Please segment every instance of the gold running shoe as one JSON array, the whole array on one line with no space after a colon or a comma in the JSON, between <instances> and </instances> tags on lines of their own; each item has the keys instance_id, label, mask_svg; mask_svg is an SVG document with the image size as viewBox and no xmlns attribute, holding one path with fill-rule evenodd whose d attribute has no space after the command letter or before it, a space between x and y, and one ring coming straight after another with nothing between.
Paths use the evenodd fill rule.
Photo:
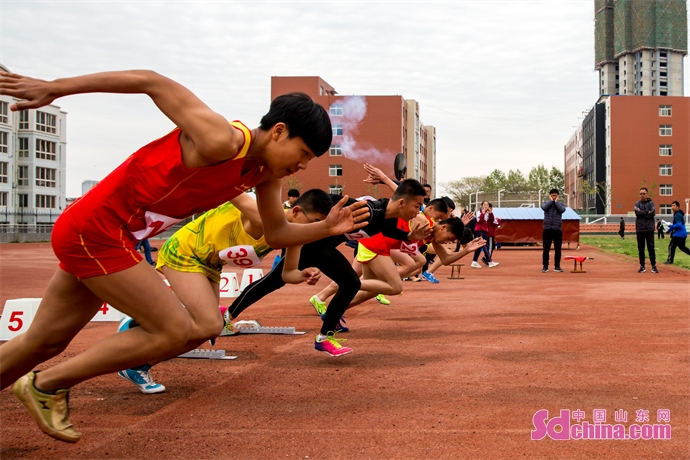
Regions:
<instances>
[{"instance_id":1,"label":"gold running shoe","mask_svg":"<svg viewBox=\"0 0 690 460\"><path fill-rule=\"evenodd\" d=\"M42 430L51 437L68 442L77 442L82 434L75 430L69 418L68 398L70 389L63 389L57 390L56 394L47 394L37 390L34 384L36 373L32 371L22 377L15 383L13 391L15 395L27 408Z\"/></svg>"}]
</instances>

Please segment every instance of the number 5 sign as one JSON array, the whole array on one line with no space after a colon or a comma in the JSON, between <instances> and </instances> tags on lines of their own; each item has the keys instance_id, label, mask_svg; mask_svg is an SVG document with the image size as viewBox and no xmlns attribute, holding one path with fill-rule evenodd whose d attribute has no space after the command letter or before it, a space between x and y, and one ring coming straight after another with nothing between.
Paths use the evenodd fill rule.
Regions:
<instances>
[{"instance_id":1,"label":"number 5 sign","mask_svg":"<svg viewBox=\"0 0 690 460\"><path fill-rule=\"evenodd\" d=\"M41 299L39 298L24 298L20 299L11 299L7 300L4 309L0 318L0 340L9 340L18 335L27 331L38 309Z\"/></svg>"}]
</instances>

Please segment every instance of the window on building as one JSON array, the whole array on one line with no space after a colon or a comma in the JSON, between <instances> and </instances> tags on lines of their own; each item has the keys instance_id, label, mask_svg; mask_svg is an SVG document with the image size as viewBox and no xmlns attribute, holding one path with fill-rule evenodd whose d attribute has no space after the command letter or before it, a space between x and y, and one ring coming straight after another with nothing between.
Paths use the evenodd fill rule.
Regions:
<instances>
[{"instance_id":1,"label":"window on building","mask_svg":"<svg viewBox=\"0 0 690 460\"><path fill-rule=\"evenodd\" d=\"M0 123L4 123L7 124L9 119L8 116L9 109L9 105L8 103L4 101L0 101Z\"/></svg>"},{"instance_id":2,"label":"window on building","mask_svg":"<svg viewBox=\"0 0 690 460\"><path fill-rule=\"evenodd\" d=\"M330 156L341 156L343 155L342 146L341 144L333 144L335 145L331 145L329 152Z\"/></svg>"},{"instance_id":3,"label":"window on building","mask_svg":"<svg viewBox=\"0 0 690 460\"><path fill-rule=\"evenodd\" d=\"M329 185L329 194L338 195L342 195L343 186L341 185Z\"/></svg>"},{"instance_id":4,"label":"window on building","mask_svg":"<svg viewBox=\"0 0 690 460\"><path fill-rule=\"evenodd\" d=\"M28 194L18 194L18 199L17 206L20 208L28 208Z\"/></svg>"},{"instance_id":5,"label":"window on building","mask_svg":"<svg viewBox=\"0 0 690 460\"><path fill-rule=\"evenodd\" d=\"M329 113L330 115L339 116L343 115L343 105L340 103L335 103L330 105L329 109Z\"/></svg>"},{"instance_id":6,"label":"window on building","mask_svg":"<svg viewBox=\"0 0 690 460\"><path fill-rule=\"evenodd\" d=\"M45 168L41 167L36 167L36 186L56 188L56 169Z\"/></svg>"},{"instance_id":7,"label":"window on building","mask_svg":"<svg viewBox=\"0 0 690 460\"><path fill-rule=\"evenodd\" d=\"M659 148L659 155L662 156L672 156L672 145L660 145Z\"/></svg>"},{"instance_id":8,"label":"window on building","mask_svg":"<svg viewBox=\"0 0 690 460\"><path fill-rule=\"evenodd\" d=\"M41 139L36 139L36 158L41 159L52 160L56 160L56 142L53 142Z\"/></svg>"},{"instance_id":9,"label":"window on building","mask_svg":"<svg viewBox=\"0 0 690 460\"><path fill-rule=\"evenodd\" d=\"M19 124L18 128L21 129L29 129L29 114L28 110L21 110L19 114Z\"/></svg>"},{"instance_id":10,"label":"window on building","mask_svg":"<svg viewBox=\"0 0 690 460\"><path fill-rule=\"evenodd\" d=\"M35 195L35 208L43 208L54 209L56 203L55 196L49 195Z\"/></svg>"},{"instance_id":11,"label":"window on building","mask_svg":"<svg viewBox=\"0 0 690 460\"><path fill-rule=\"evenodd\" d=\"M334 176L342 176L342 165L329 165L329 176L333 177Z\"/></svg>"},{"instance_id":12,"label":"window on building","mask_svg":"<svg viewBox=\"0 0 690 460\"><path fill-rule=\"evenodd\" d=\"M21 158L28 158L29 156L29 138L19 137L18 140L18 157Z\"/></svg>"},{"instance_id":13,"label":"window on building","mask_svg":"<svg viewBox=\"0 0 690 460\"><path fill-rule=\"evenodd\" d=\"M8 192L0 192L0 206L5 206L5 208L8 204Z\"/></svg>"},{"instance_id":14,"label":"window on building","mask_svg":"<svg viewBox=\"0 0 690 460\"><path fill-rule=\"evenodd\" d=\"M661 164L659 168L660 169L660 173L658 173L662 176L671 176L672 174L672 165L670 164Z\"/></svg>"},{"instance_id":15,"label":"window on building","mask_svg":"<svg viewBox=\"0 0 690 460\"><path fill-rule=\"evenodd\" d=\"M56 128L57 124L55 115L46 113L45 112L37 111L36 114L36 130L45 132L50 133L56 133Z\"/></svg>"},{"instance_id":16,"label":"window on building","mask_svg":"<svg viewBox=\"0 0 690 460\"><path fill-rule=\"evenodd\" d=\"M659 213L663 215L671 215L673 214L672 209L672 205L670 204L661 204L659 209Z\"/></svg>"},{"instance_id":17,"label":"window on building","mask_svg":"<svg viewBox=\"0 0 690 460\"><path fill-rule=\"evenodd\" d=\"M9 133L4 131L0 131L0 153L8 153L9 149Z\"/></svg>"},{"instance_id":18,"label":"window on building","mask_svg":"<svg viewBox=\"0 0 690 460\"><path fill-rule=\"evenodd\" d=\"M671 116L672 114L672 106L668 105L662 105L660 106L659 107L659 116Z\"/></svg>"},{"instance_id":19,"label":"window on building","mask_svg":"<svg viewBox=\"0 0 690 460\"><path fill-rule=\"evenodd\" d=\"M18 172L17 185L20 186L28 186L29 184L29 174L28 170L29 166L27 165L20 165L18 168Z\"/></svg>"},{"instance_id":20,"label":"window on building","mask_svg":"<svg viewBox=\"0 0 690 460\"><path fill-rule=\"evenodd\" d=\"M663 196L669 196L673 195L672 186L672 184L661 184L660 187L660 195Z\"/></svg>"},{"instance_id":21,"label":"window on building","mask_svg":"<svg viewBox=\"0 0 690 460\"><path fill-rule=\"evenodd\" d=\"M8 171L9 163L7 162L0 162L0 183L8 183Z\"/></svg>"},{"instance_id":22,"label":"window on building","mask_svg":"<svg viewBox=\"0 0 690 460\"><path fill-rule=\"evenodd\" d=\"M343 131L342 124L333 124L332 126L332 130L333 136L341 136L343 135Z\"/></svg>"},{"instance_id":23,"label":"window on building","mask_svg":"<svg viewBox=\"0 0 690 460\"><path fill-rule=\"evenodd\" d=\"M324 94L324 90L323 86L320 86L320 90L319 94L322 96Z\"/></svg>"},{"instance_id":24,"label":"window on building","mask_svg":"<svg viewBox=\"0 0 690 460\"><path fill-rule=\"evenodd\" d=\"M671 136L672 134L672 125L660 125L659 128L659 135L662 136Z\"/></svg>"}]
</instances>

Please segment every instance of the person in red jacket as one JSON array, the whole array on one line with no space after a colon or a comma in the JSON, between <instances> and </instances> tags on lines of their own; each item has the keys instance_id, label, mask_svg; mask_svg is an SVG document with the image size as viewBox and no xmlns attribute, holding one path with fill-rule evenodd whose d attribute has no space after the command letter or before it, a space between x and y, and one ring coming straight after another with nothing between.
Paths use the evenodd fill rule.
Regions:
<instances>
[{"instance_id":1,"label":"person in red jacket","mask_svg":"<svg viewBox=\"0 0 690 460\"><path fill-rule=\"evenodd\" d=\"M484 239L482 240L487 240L489 236L489 227L494 221L494 217L489 206L488 201L482 201L480 212L476 216L477 222L475 228L475 236ZM477 261L483 250L489 268L492 268L498 265L498 263L493 262L491 258L491 254L487 246L489 245L485 245L475 251L471 267L476 268L482 268L480 264Z\"/></svg>"}]
</instances>

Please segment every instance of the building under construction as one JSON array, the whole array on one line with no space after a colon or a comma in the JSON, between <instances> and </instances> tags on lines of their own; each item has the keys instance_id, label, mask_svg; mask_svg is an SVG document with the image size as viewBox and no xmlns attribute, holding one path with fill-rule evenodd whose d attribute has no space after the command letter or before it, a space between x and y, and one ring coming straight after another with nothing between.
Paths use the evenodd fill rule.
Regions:
<instances>
[{"instance_id":1,"label":"building under construction","mask_svg":"<svg viewBox=\"0 0 690 460\"><path fill-rule=\"evenodd\" d=\"M687 11L686 0L595 0L595 69L599 71L600 95L683 96L683 58L687 53L688 36L687 31Z\"/></svg>"}]
</instances>

